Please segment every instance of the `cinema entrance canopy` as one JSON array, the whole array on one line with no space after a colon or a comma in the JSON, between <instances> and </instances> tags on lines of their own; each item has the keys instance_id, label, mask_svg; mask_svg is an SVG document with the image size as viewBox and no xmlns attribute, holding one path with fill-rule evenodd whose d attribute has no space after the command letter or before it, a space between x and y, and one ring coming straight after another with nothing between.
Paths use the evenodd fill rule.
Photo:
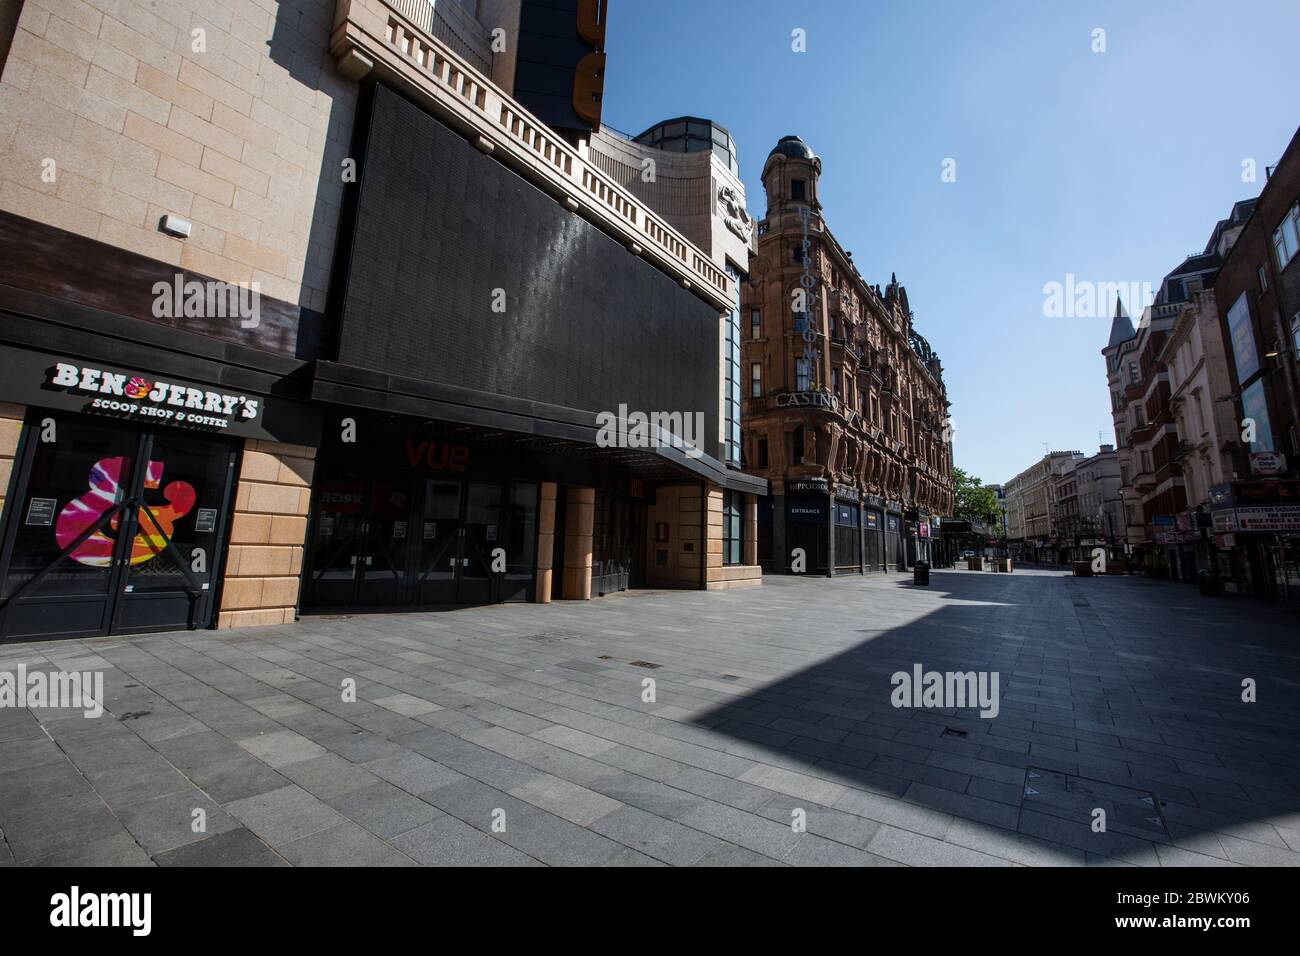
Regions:
<instances>
[{"instance_id":1,"label":"cinema entrance canopy","mask_svg":"<svg viewBox=\"0 0 1300 956\"><path fill-rule=\"evenodd\" d=\"M719 563L710 582L710 553L721 559L722 520L709 521L710 506L766 493L766 483L678 447L600 447L593 413L484 394L325 362L317 363L311 396L326 410L310 523L302 603L304 609L468 604L595 596L632 587L708 587L729 572Z\"/></svg>"}]
</instances>

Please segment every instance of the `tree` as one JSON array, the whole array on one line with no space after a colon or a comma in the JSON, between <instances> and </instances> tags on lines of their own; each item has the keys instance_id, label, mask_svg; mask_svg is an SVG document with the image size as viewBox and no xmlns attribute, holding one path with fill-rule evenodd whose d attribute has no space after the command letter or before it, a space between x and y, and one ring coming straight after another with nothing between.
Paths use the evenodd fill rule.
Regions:
<instances>
[{"instance_id":1,"label":"tree","mask_svg":"<svg viewBox=\"0 0 1300 956\"><path fill-rule=\"evenodd\" d=\"M955 487L955 498L954 517L958 518L991 523L1000 530L1000 518L1001 508L993 491L984 486L979 478L969 474L958 468L953 468L953 479Z\"/></svg>"}]
</instances>

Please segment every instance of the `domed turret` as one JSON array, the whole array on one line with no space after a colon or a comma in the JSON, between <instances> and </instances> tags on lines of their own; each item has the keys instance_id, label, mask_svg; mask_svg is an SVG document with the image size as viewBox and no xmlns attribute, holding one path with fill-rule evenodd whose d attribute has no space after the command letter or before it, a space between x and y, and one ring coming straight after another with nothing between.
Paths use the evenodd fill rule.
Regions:
<instances>
[{"instance_id":1,"label":"domed turret","mask_svg":"<svg viewBox=\"0 0 1300 956\"><path fill-rule=\"evenodd\" d=\"M821 161L798 135L783 136L767 156L762 175L767 201L767 214L769 218L788 212L794 212L797 207L808 207L815 212L820 209L817 191L817 183L822 169Z\"/></svg>"},{"instance_id":2,"label":"domed turret","mask_svg":"<svg viewBox=\"0 0 1300 956\"><path fill-rule=\"evenodd\" d=\"M817 159L811 149L796 135L787 135L782 138L769 154L769 157L773 155L782 155L787 157L808 160Z\"/></svg>"}]
</instances>

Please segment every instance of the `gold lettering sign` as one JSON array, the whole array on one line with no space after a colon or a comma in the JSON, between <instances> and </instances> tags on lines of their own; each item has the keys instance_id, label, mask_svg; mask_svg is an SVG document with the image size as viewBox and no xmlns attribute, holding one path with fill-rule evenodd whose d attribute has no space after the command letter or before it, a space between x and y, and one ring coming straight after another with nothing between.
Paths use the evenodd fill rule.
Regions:
<instances>
[{"instance_id":1,"label":"gold lettering sign","mask_svg":"<svg viewBox=\"0 0 1300 956\"><path fill-rule=\"evenodd\" d=\"M602 107L603 79L605 64L605 52L596 52L585 55L578 63L574 80L573 103L574 109L578 116L592 124L593 129L599 126Z\"/></svg>"},{"instance_id":2,"label":"gold lettering sign","mask_svg":"<svg viewBox=\"0 0 1300 956\"><path fill-rule=\"evenodd\" d=\"M606 0L579 0L577 14L577 30L582 39L599 49L603 47L606 24Z\"/></svg>"}]
</instances>

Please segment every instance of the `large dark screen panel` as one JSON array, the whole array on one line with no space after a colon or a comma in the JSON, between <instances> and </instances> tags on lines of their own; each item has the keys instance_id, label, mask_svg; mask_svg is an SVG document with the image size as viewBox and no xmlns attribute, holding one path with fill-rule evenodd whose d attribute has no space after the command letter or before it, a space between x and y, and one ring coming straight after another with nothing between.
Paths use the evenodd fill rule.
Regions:
<instances>
[{"instance_id":1,"label":"large dark screen panel","mask_svg":"<svg viewBox=\"0 0 1300 956\"><path fill-rule=\"evenodd\" d=\"M339 361L399 375L597 412L628 404L629 410L704 413L708 454L717 456L720 319L715 309L678 286L673 280L395 94L380 86L375 93L372 127L362 171L355 241L343 310ZM505 290L505 314L492 309L495 289Z\"/></svg>"}]
</instances>

